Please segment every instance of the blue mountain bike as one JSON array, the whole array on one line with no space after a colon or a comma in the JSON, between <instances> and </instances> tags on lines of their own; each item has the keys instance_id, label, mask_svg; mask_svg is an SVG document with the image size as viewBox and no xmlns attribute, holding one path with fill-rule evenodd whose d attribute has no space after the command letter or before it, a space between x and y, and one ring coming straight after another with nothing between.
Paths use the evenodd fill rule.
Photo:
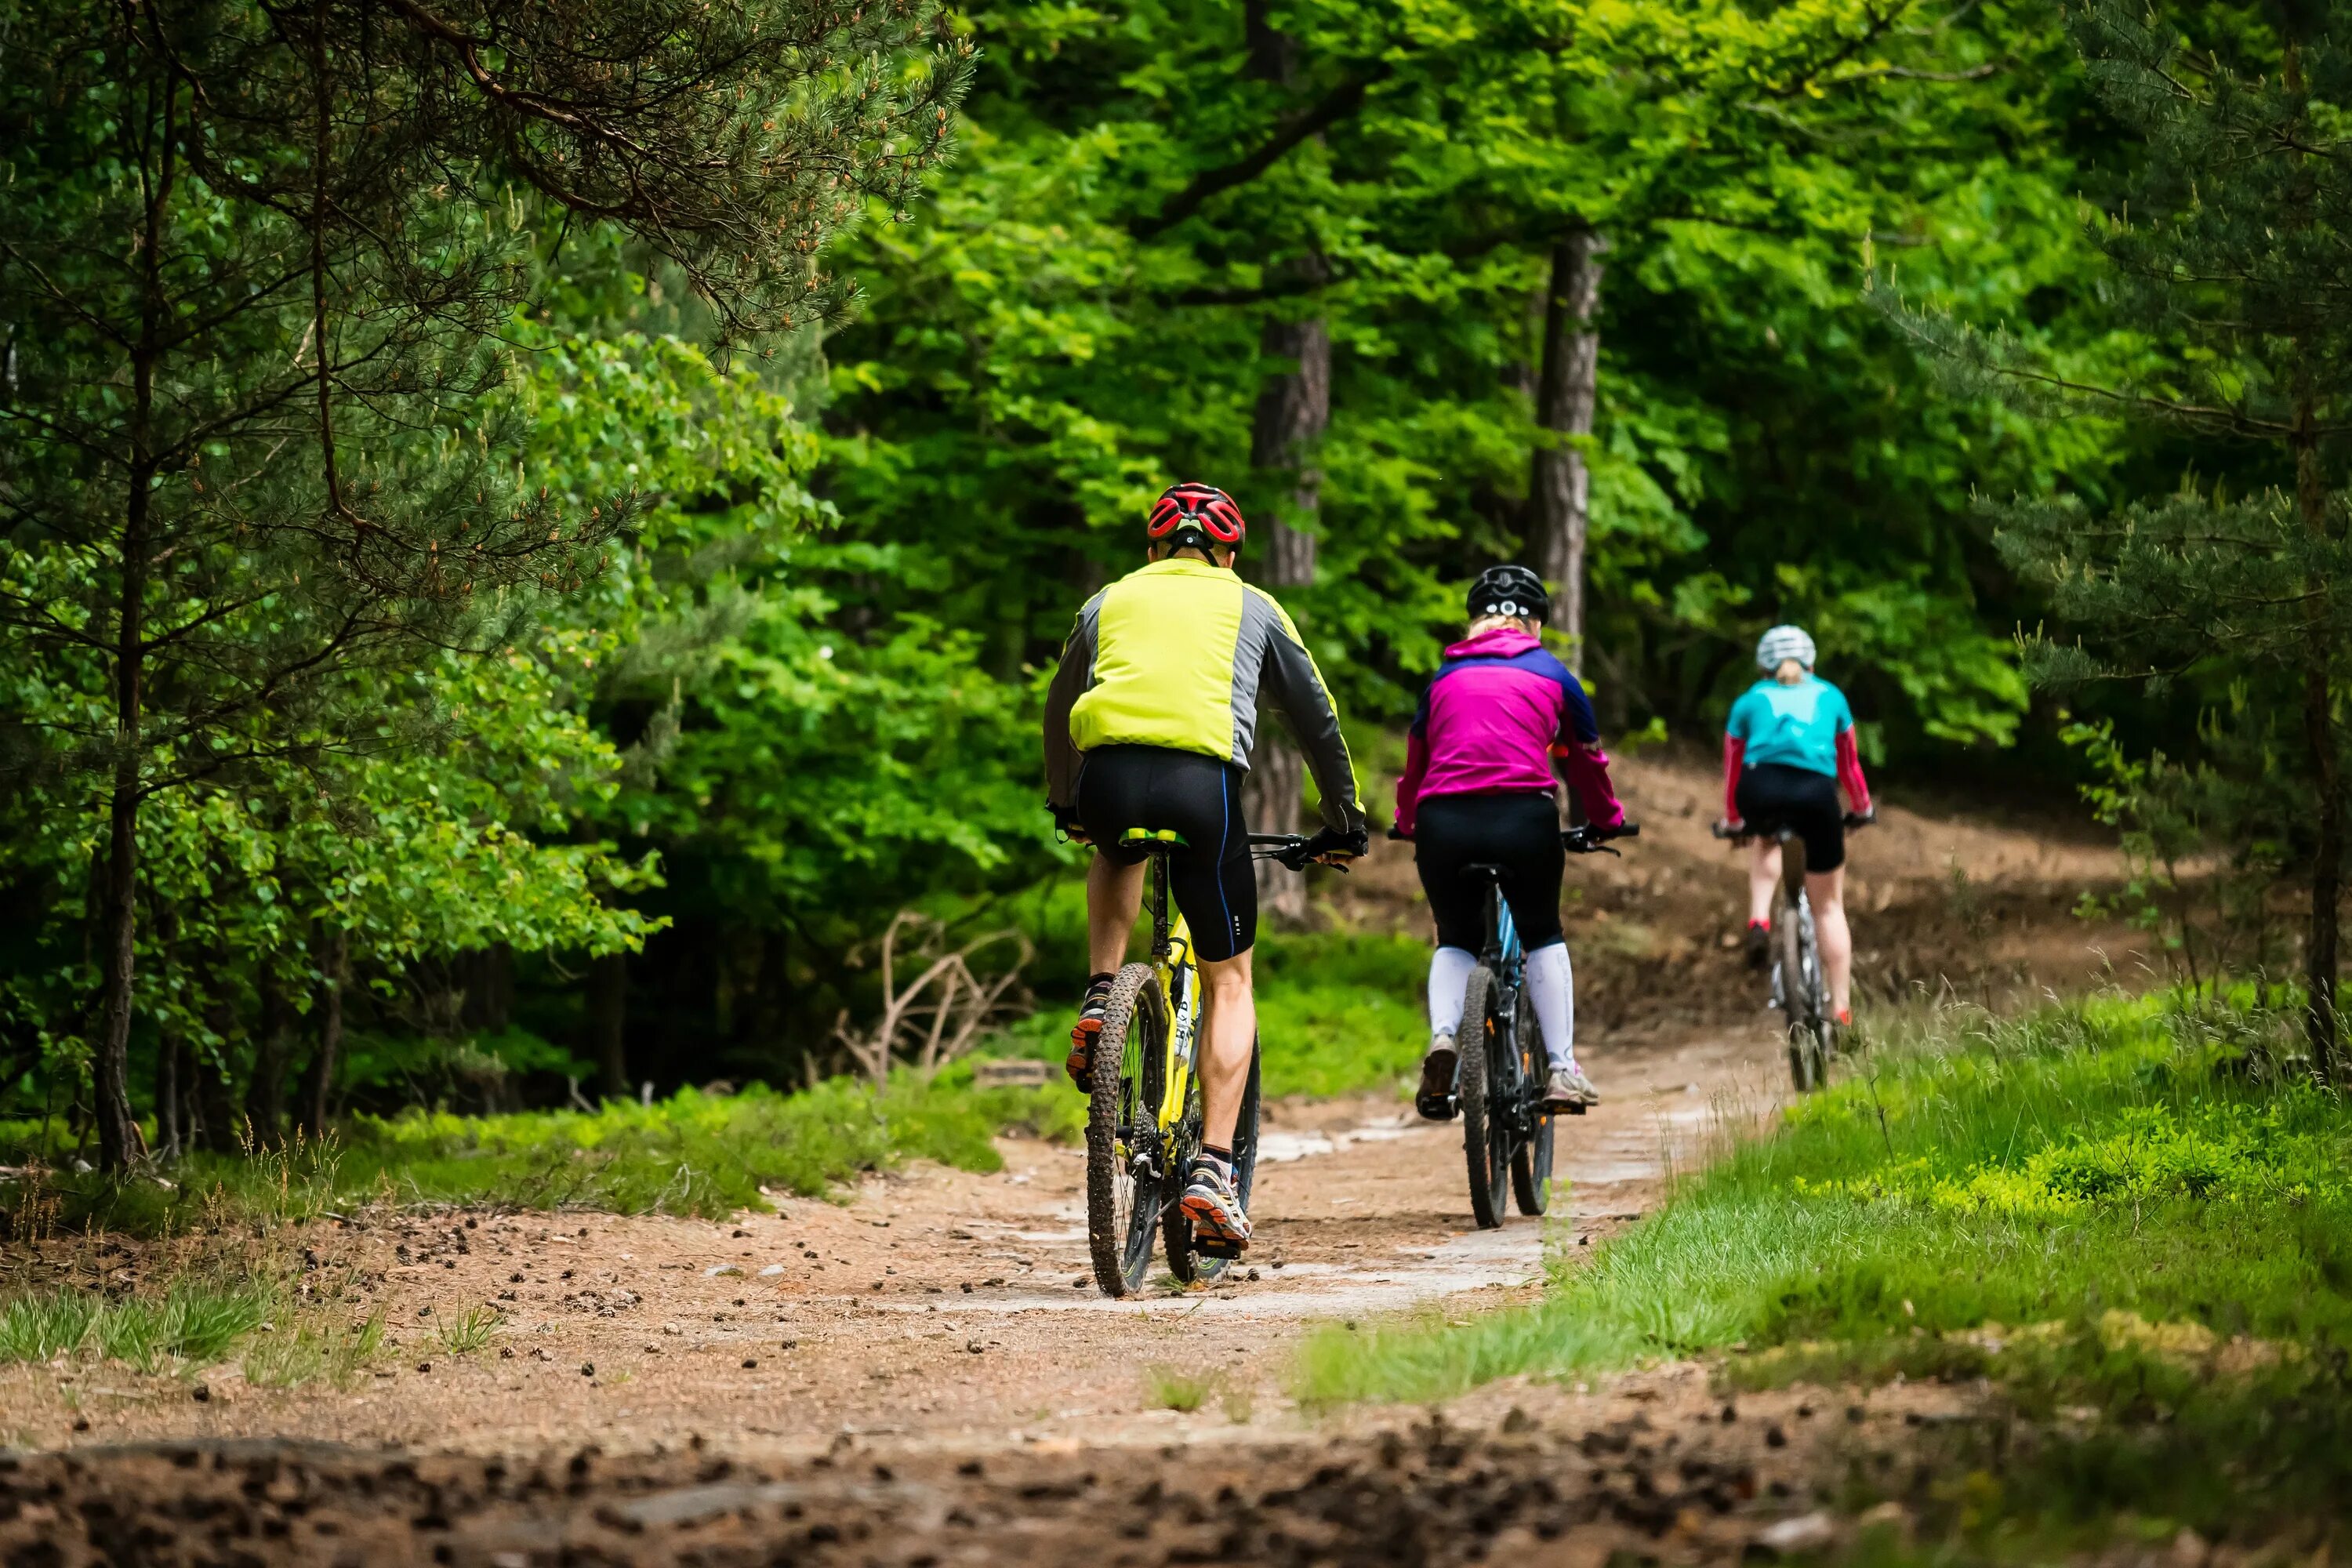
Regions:
<instances>
[{"instance_id":1,"label":"blue mountain bike","mask_svg":"<svg viewBox=\"0 0 2352 1568\"><path fill-rule=\"evenodd\" d=\"M1473 1213L1480 1228L1498 1228L1509 1213L1506 1192L1524 1215L1538 1216L1547 1212L1554 1155L1553 1116L1542 1108L1548 1060L1526 984L1524 951L1500 886L1501 867L1481 864L1465 868L1464 874L1486 883L1486 940L1465 986L1463 1021L1458 1033L1455 1104L1462 1118ZM1617 853L1605 839L1639 835L1638 826L1629 825L1612 831L1580 826L1562 834L1562 845L1570 854Z\"/></svg>"}]
</instances>

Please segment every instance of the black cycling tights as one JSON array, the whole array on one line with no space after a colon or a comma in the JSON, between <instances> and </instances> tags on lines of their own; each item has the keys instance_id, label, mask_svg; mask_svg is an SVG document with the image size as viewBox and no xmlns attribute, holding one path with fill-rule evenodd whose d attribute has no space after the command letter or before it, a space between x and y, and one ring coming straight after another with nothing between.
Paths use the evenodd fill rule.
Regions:
<instances>
[{"instance_id":1,"label":"black cycling tights","mask_svg":"<svg viewBox=\"0 0 2352 1568\"><path fill-rule=\"evenodd\" d=\"M1132 865L1145 858L1146 850L1119 847L1119 837L1130 827L1176 830L1187 847L1171 857L1171 890L1190 928L1198 957L1211 962L1228 960L1254 945L1257 910L1255 873L1240 798L1239 770L1213 757L1166 748L1112 744L1086 752L1076 788L1076 815L1100 853L1117 864Z\"/></svg>"},{"instance_id":2,"label":"black cycling tights","mask_svg":"<svg viewBox=\"0 0 2352 1568\"><path fill-rule=\"evenodd\" d=\"M1559 906L1565 862L1556 801L1549 793L1522 792L1442 795L1421 802L1414 828L1417 868L1436 920L1439 944L1478 952L1485 944L1486 880L1465 874L1466 867L1489 863L1502 868L1501 886L1524 950L1530 952L1563 939Z\"/></svg>"}]
</instances>

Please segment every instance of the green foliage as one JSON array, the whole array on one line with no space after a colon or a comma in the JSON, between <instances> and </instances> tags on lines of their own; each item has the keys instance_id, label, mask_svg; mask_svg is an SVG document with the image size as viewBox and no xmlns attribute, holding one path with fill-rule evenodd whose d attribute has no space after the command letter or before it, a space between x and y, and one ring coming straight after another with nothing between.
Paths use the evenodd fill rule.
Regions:
<instances>
[{"instance_id":1,"label":"green foliage","mask_svg":"<svg viewBox=\"0 0 2352 1568\"><path fill-rule=\"evenodd\" d=\"M1427 943L1408 936L1333 933L1269 938L1259 944L1257 998L1264 1093L1327 1096L1394 1087L1413 1075L1429 1039L1424 1000L1429 960Z\"/></svg>"}]
</instances>

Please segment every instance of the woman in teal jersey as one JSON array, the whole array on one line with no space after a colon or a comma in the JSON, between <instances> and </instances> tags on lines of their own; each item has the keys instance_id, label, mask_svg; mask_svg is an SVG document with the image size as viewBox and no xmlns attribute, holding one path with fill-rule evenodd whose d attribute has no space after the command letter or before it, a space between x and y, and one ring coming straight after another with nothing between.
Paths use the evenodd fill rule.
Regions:
<instances>
[{"instance_id":1,"label":"woman in teal jersey","mask_svg":"<svg viewBox=\"0 0 2352 1568\"><path fill-rule=\"evenodd\" d=\"M1817 651L1808 634L1791 625L1765 632L1757 648L1757 664L1766 675L1734 702L1727 722L1725 747L1727 829L1734 833L1754 832L1747 941L1750 964L1760 965L1769 948L1771 900L1782 874L1781 850L1769 832L1785 826L1804 842L1807 891L1837 1023L1850 1023L1853 945L1843 900L1845 818L1837 795L1842 784L1859 825L1874 817L1855 742L1851 710L1840 689L1812 674Z\"/></svg>"}]
</instances>

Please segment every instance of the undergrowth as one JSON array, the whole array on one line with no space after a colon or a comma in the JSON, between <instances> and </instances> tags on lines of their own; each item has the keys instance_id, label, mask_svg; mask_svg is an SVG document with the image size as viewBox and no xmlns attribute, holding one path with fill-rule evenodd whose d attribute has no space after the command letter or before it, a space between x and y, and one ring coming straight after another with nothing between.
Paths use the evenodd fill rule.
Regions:
<instances>
[{"instance_id":1,"label":"undergrowth","mask_svg":"<svg viewBox=\"0 0 2352 1568\"><path fill-rule=\"evenodd\" d=\"M1993 1378L2023 1419L2088 1406L2105 1417L2091 1436L2045 1442L2034 1465L2011 1462L1990 1472L1988 1521L2024 1512L2051 1527L2092 1527L2118 1510L2154 1510L2211 1532L2243 1519L2250 1497L2272 1519L2320 1506L2352 1484L2352 1113L2340 1097L2271 1070L2262 1037L2292 1023L2107 998L2009 1022L1978 1016L1880 1055L1831 1091L1791 1106L1775 1127L1728 1136L1718 1160L1677 1184L1659 1214L1578 1266L1560 1257L1543 1301L1453 1328L1425 1319L1314 1336L1302 1352L1302 1392L1309 1401L1438 1398L1503 1375L1570 1376L1672 1358L1715 1354L1730 1384L1935 1376Z\"/></svg>"},{"instance_id":2,"label":"undergrowth","mask_svg":"<svg viewBox=\"0 0 2352 1568\"><path fill-rule=\"evenodd\" d=\"M357 1116L329 1141L228 1156L196 1152L173 1168L169 1183L141 1177L116 1184L91 1173L59 1173L0 1190L18 1235L41 1222L69 1230L100 1228L139 1237L175 1233L226 1214L255 1222L312 1218L372 1204L500 1205L541 1209L570 1206L712 1217L770 1207L776 1194L818 1195L862 1173L924 1157L965 1170L992 1172L1002 1163L992 1138L1008 1130L1064 1141L1081 1131L1085 1104L1066 1089L978 1088L970 1063L954 1063L929 1078L904 1070L879 1089L843 1078L788 1095L761 1087L721 1097L689 1089L651 1105L610 1100L597 1109L472 1117L418 1110L388 1119Z\"/></svg>"},{"instance_id":3,"label":"undergrowth","mask_svg":"<svg viewBox=\"0 0 2352 1568\"><path fill-rule=\"evenodd\" d=\"M1254 950L1254 982L1263 1058L1263 1090L1269 1096L1306 1095L1326 1097L1383 1089L1401 1093L1415 1073L1427 1039L1425 989L1431 951L1425 942L1404 934L1331 931L1302 934L1265 933ZM1068 1030L1079 997L1075 994L1045 998L1040 1011L1003 1032L1000 1051L1060 1063L1068 1048ZM1143 938L1130 951L1139 955L1145 952Z\"/></svg>"}]
</instances>

